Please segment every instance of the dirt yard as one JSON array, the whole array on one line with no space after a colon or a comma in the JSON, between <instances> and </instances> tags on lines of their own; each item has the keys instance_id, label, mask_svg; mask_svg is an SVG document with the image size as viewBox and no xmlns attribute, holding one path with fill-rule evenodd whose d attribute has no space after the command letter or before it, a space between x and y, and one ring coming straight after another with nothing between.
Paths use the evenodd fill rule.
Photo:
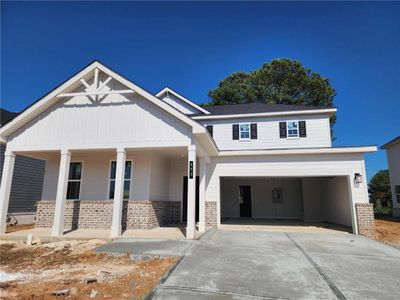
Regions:
<instances>
[{"instance_id":1,"label":"dirt yard","mask_svg":"<svg viewBox=\"0 0 400 300\"><path fill-rule=\"evenodd\" d=\"M29 246L21 242L14 242L0 241L0 279L12 275L18 276L14 280L0 282L0 299L133 299L141 299L150 293L153 288L176 263L178 258L174 257L162 258L150 258L146 260L131 260L127 254L119 257L96 253L90 250L106 242L99 240L90 241L67 241L35 245Z\"/></svg>"},{"instance_id":2,"label":"dirt yard","mask_svg":"<svg viewBox=\"0 0 400 300\"><path fill-rule=\"evenodd\" d=\"M398 218L386 217L376 217L375 222L376 225L377 239L395 247L400 248L400 219Z\"/></svg>"}]
</instances>

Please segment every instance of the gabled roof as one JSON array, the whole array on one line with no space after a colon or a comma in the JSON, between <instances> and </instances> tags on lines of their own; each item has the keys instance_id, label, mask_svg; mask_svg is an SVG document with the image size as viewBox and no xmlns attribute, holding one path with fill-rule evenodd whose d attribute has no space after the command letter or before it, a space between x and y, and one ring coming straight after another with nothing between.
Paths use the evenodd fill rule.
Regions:
<instances>
[{"instance_id":1,"label":"gabled roof","mask_svg":"<svg viewBox=\"0 0 400 300\"><path fill-rule=\"evenodd\" d=\"M159 98L161 98L162 95L170 93L182 101L188 104L204 114L211 114L207 110L201 107L192 101L168 87L165 87L165 88L158 92L155 96Z\"/></svg>"},{"instance_id":2,"label":"gabled roof","mask_svg":"<svg viewBox=\"0 0 400 300\"><path fill-rule=\"evenodd\" d=\"M0 127L4 125L10 121L18 115L19 114L15 112L11 112L7 110L0 108Z\"/></svg>"},{"instance_id":3,"label":"gabled roof","mask_svg":"<svg viewBox=\"0 0 400 300\"><path fill-rule=\"evenodd\" d=\"M277 104L255 103L247 103L245 104L214 105L206 106L205 107L210 113L210 115L201 115L203 114L192 115L193 119L216 119L240 117L249 117L283 115L306 114L311 114L326 113L331 114L337 111L337 109L333 107L323 107L300 105Z\"/></svg>"},{"instance_id":4,"label":"gabled roof","mask_svg":"<svg viewBox=\"0 0 400 300\"><path fill-rule=\"evenodd\" d=\"M0 138L5 138L23 126L53 105L60 101L60 94L70 91L78 85L80 80L96 69L106 74L141 96L148 100L168 113L174 116L193 128L193 133L205 133L206 131L204 127L187 116L150 93L104 65L98 61L95 61L90 64L63 83L41 98L28 107L10 122L0 128Z\"/></svg>"},{"instance_id":5,"label":"gabled roof","mask_svg":"<svg viewBox=\"0 0 400 300\"><path fill-rule=\"evenodd\" d=\"M387 143L382 146L381 145L381 149L387 149L387 148L392 146L399 142L400 142L400 136L397 136L397 137L393 139Z\"/></svg>"}]
</instances>

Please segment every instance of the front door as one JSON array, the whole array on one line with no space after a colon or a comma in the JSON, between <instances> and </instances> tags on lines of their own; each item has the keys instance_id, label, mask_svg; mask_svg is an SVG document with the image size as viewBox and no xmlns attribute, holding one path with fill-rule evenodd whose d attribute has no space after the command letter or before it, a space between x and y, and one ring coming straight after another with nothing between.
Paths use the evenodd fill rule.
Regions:
<instances>
[{"instance_id":1,"label":"front door","mask_svg":"<svg viewBox=\"0 0 400 300\"><path fill-rule=\"evenodd\" d=\"M187 192L188 182L188 178L189 177L185 176L183 178L183 202L182 217L182 221L185 222L186 222L187 218ZM196 212L195 214L196 222L199 222L199 176L196 176L196 201L195 199L196 203L195 205L196 207Z\"/></svg>"},{"instance_id":2,"label":"front door","mask_svg":"<svg viewBox=\"0 0 400 300\"><path fill-rule=\"evenodd\" d=\"M240 217L252 217L251 195L251 190L250 186L239 186L239 195L240 213Z\"/></svg>"}]
</instances>

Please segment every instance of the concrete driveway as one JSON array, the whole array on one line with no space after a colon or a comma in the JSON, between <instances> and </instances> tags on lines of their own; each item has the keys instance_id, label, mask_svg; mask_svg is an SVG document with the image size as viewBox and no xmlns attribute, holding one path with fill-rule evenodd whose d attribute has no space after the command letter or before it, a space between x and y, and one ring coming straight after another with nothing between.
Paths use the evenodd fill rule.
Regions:
<instances>
[{"instance_id":1,"label":"concrete driveway","mask_svg":"<svg viewBox=\"0 0 400 300\"><path fill-rule=\"evenodd\" d=\"M400 251L394 248L361 236L356 236L346 233L302 233L219 231L215 230L206 234L200 241L179 241L179 245L172 246L170 240L166 246L171 255L176 250L178 255L184 253L184 257L172 273L154 292L153 299L400 299ZM157 246L161 252L168 250L161 244L168 241L159 241L158 245L152 244L148 250L144 240L139 245L132 241L132 250L157 253Z\"/></svg>"}]
</instances>

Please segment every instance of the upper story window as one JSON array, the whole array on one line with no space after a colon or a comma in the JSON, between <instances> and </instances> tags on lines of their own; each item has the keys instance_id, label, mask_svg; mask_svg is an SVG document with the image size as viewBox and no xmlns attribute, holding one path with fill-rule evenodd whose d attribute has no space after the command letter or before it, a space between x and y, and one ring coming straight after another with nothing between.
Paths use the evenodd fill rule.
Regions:
<instances>
[{"instance_id":1,"label":"upper story window","mask_svg":"<svg viewBox=\"0 0 400 300\"><path fill-rule=\"evenodd\" d=\"M79 199L80 195L81 180L82 170L82 162L71 162L70 164L68 180L67 191L67 199Z\"/></svg>"},{"instance_id":2,"label":"upper story window","mask_svg":"<svg viewBox=\"0 0 400 300\"><path fill-rule=\"evenodd\" d=\"M299 129L298 122L296 121L290 121L288 122L287 123L287 136L288 138L292 138L299 137Z\"/></svg>"},{"instance_id":3,"label":"upper story window","mask_svg":"<svg viewBox=\"0 0 400 300\"><path fill-rule=\"evenodd\" d=\"M243 124L239 124L239 134L240 140L249 140L250 138L250 124L248 123L241 123Z\"/></svg>"}]
</instances>

